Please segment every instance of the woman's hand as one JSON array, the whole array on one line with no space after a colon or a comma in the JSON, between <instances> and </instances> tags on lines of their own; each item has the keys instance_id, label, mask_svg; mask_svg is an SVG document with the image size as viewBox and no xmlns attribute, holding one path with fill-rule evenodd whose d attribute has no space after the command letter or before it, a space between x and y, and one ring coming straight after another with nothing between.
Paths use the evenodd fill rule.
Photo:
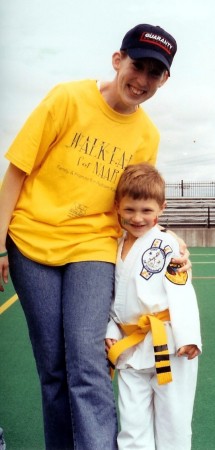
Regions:
<instances>
[{"instance_id":1,"label":"woman's hand","mask_svg":"<svg viewBox=\"0 0 215 450\"><path fill-rule=\"evenodd\" d=\"M8 257L7 255L4 256L0 256L0 291L2 292L4 291L4 287L3 285L8 283L9 270L9 266ZM2 253L4 253L3 251ZM6 253L6 250L5 251ZM1 252L0 254L1 255Z\"/></svg>"},{"instance_id":2,"label":"woman's hand","mask_svg":"<svg viewBox=\"0 0 215 450\"><path fill-rule=\"evenodd\" d=\"M190 270L192 266L191 262L189 259L190 253L188 249L187 250L187 246L183 239L178 237L175 233L169 230L168 229L168 233L172 234L177 240L179 244L180 255L182 255L180 257L172 259L171 262L177 264L179 264L181 267L176 270L179 272L186 272Z\"/></svg>"}]
</instances>

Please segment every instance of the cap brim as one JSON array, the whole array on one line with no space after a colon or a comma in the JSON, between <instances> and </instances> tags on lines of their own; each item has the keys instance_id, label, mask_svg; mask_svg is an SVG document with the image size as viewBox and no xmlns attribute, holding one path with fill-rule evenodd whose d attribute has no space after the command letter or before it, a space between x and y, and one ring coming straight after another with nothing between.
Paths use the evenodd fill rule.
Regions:
<instances>
[{"instance_id":1,"label":"cap brim","mask_svg":"<svg viewBox=\"0 0 215 450\"><path fill-rule=\"evenodd\" d=\"M170 66L167 60L164 55L163 55L159 52L157 52L151 49L135 48L131 48L133 49L126 49L127 54L128 54L131 59L137 59L152 58L157 60L163 63L170 74Z\"/></svg>"}]
</instances>

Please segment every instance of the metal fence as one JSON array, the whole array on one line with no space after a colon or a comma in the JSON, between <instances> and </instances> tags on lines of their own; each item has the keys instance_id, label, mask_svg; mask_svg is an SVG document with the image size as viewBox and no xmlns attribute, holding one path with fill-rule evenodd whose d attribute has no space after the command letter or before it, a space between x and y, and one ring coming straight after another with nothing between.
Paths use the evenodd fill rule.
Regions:
<instances>
[{"instance_id":1,"label":"metal fence","mask_svg":"<svg viewBox=\"0 0 215 450\"><path fill-rule=\"evenodd\" d=\"M207 182L184 182L182 179L181 182L177 183L166 183L166 197L173 197L177 198L182 197L197 198L206 197L215 198L215 181Z\"/></svg>"}]
</instances>

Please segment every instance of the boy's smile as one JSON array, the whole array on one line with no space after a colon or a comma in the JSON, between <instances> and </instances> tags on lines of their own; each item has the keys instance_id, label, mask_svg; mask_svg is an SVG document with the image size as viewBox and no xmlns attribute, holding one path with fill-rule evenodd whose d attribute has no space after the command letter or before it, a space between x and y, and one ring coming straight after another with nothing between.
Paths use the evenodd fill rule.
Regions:
<instances>
[{"instance_id":1,"label":"boy's smile","mask_svg":"<svg viewBox=\"0 0 215 450\"><path fill-rule=\"evenodd\" d=\"M143 235L153 227L157 223L157 219L164 209L164 204L161 208L155 199L134 199L128 196L124 196L120 201L117 207L117 211L120 217L121 226L128 232L128 235L136 240L139 237Z\"/></svg>"}]
</instances>

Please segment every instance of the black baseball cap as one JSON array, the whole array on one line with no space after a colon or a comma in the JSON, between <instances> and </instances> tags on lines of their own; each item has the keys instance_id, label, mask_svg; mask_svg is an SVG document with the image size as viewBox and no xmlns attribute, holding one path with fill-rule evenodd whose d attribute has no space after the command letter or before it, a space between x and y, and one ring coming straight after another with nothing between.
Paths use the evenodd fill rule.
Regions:
<instances>
[{"instance_id":1,"label":"black baseball cap","mask_svg":"<svg viewBox=\"0 0 215 450\"><path fill-rule=\"evenodd\" d=\"M170 68L175 54L177 50L177 44L174 38L167 32L159 26L155 26L147 24L139 24L127 32L123 39L122 44L120 50L125 50L131 59L135 59L152 58L160 61L165 65L170 75Z\"/></svg>"}]
</instances>

